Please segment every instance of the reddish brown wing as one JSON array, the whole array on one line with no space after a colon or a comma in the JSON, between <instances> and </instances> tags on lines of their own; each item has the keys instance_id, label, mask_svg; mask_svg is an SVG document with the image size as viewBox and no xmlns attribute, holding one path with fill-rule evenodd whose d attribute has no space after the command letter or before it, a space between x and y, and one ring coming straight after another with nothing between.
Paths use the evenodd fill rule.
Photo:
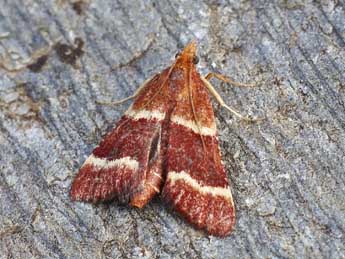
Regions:
<instances>
[{"instance_id":1,"label":"reddish brown wing","mask_svg":"<svg viewBox=\"0 0 345 259\"><path fill-rule=\"evenodd\" d=\"M126 202L130 201L133 206L142 207L159 191L162 180L162 124L165 118L165 110L164 103L159 105L155 102L162 102L164 96L156 96L157 89L162 83L168 72L166 69L161 75L157 76L149 82L142 93L135 101L131 107L117 124L117 126L106 136L81 168L72 185L70 195L73 200L96 202L108 200L115 198L122 202ZM154 102L147 102L153 98Z\"/></svg>"},{"instance_id":2,"label":"reddish brown wing","mask_svg":"<svg viewBox=\"0 0 345 259\"><path fill-rule=\"evenodd\" d=\"M170 118L168 145L166 160L166 166L167 174L165 183L162 194L163 199L167 202L188 221L199 228L204 229L212 235L223 236L227 235L233 227L235 219L235 212L231 194L229 187L226 173L221 160L213 111L209 98L208 93L202 82L198 73L193 69L190 83L191 95L182 92L178 98L178 102ZM190 100L190 96L192 96L198 123L195 120Z\"/></svg>"}]
</instances>

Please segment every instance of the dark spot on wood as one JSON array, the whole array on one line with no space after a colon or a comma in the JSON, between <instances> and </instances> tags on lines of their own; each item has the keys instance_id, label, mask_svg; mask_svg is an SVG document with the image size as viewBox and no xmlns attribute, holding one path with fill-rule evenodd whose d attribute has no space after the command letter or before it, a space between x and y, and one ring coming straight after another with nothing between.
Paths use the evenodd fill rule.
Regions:
<instances>
[{"instance_id":1,"label":"dark spot on wood","mask_svg":"<svg viewBox=\"0 0 345 259\"><path fill-rule=\"evenodd\" d=\"M282 77L275 76L273 80L273 84L277 86L281 86L283 82L285 79Z\"/></svg>"},{"instance_id":2,"label":"dark spot on wood","mask_svg":"<svg viewBox=\"0 0 345 259\"><path fill-rule=\"evenodd\" d=\"M83 45L84 45L84 41L80 38L76 38L74 44L74 46L63 43L57 43L54 47L55 50L60 60L61 61L70 65L75 66L78 59L80 57L84 54Z\"/></svg>"},{"instance_id":3,"label":"dark spot on wood","mask_svg":"<svg viewBox=\"0 0 345 259\"><path fill-rule=\"evenodd\" d=\"M42 68L46 63L48 59L48 55L42 55L41 57L37 58L37 60L35 62L28 65L27 64L27 68L33 72L38 73L36 72L40 72Z\"/></svg>"},{"instance_id":4,"label":"dark spot on wood","mask_svg":"<svg viewBox=\"0 0 345 259\"><path fill-rule=\"evenodd\" d=\"M233 46L233 47L231 51L235 53L241 53L242 51L242 46L240 45L237 45Z\"/></svg>"},{"instance_id":5,"label":"dark spot on wood","mask_svg":"<svg viewBox=\"0 0 345 259\"><path fill-rule=\"evenodd\" d=\"M81 1L78 1L71 3L72 8L78 15L82 15L86 7L86 3L84 1L80 0Z\"/></svg>"}]
</instances>

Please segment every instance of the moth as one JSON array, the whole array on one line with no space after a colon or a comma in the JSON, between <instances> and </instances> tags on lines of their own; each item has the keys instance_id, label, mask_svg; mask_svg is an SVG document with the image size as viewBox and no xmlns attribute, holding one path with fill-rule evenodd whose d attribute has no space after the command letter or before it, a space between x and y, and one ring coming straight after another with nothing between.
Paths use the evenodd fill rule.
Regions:
<instances>
[{"instance_id":1,"label":"moth","mask_svg":"<svg viewBox=\"0 0 345 259\"><path fill-rule=\"evenodd\" d=\"M240 84L214 73L203 78L196 70L197 59L195 42L191 42L177 55L174 63L169 67L145 82L133 95L119 102L135 98L134 102L109 134L108 133L87 159L80 169L72 184L70 195L72 200L96 203L115 199L122 203L128 203L132 206L142 208L157 194L161 194L161 199L197 228L206 230L208 234L219 236L226 236L231 232L235 221L235 210L232 196L227 176L221 157L214 114L209 95L210 92L223 107L227 108L237 116L244 118L238 113L227 106L208 80L214 76L229 83Z\"/></svg>"}]
</instances>

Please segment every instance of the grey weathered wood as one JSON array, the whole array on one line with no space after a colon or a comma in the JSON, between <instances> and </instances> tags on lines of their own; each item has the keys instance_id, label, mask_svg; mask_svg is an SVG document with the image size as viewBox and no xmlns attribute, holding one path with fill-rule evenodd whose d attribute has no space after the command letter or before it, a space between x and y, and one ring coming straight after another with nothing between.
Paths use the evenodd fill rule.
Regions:
<instances>
[{"instance_id":1,"label":"grey weathered wood","mask_svg":"<svg viewBox=\"0 0 345 259\"><path fill-rule=\"evenodd\" d=\"M66 0L53 1L33 0L0 0L0 48L2 68L19 69L16 73L0 69L0 258L259 258L344 258L345 200L344 195L345 103L345 1L190 1L91 1L81 6L80 15L76 12L78 6ZM231 181L237 212L237 223L233 234L224 239L213 238L196 231L155 199L142 211L113 203L97 205L73 203L68 198L69 186L78 168L100 139L128 107L129 103L115 108L95 105L95 100L115 100L130 95L145 79L168 65L179 48L192 39L199 40L200 72L216 71L231 76L238 81L258 83L258 87L251 89L235 88L212 81L227 103L242 112L260 116L267 116L267 120L253 124L241 122L215 104L222 150ZM85 44L75 63L63 61L52 46L57 42L73 45L75 36L81 38ZM36 73L28 69L20 69L24 61L31 62L30 55L41 55L42 51L50 56L42 69L36 64ZM16 52L25 59L12 64L5 52Z\"/></svg>"}]
</instances>

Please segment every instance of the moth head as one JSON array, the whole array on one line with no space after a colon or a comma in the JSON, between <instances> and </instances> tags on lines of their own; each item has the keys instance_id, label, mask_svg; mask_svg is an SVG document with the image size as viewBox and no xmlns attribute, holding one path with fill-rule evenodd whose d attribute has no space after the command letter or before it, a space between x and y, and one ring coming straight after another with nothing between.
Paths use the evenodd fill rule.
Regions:
<instances>
[{"instance_id":1,"label":"moth head","mask_svg":"<svg viewBox=\"0 0 345 259\"><path fill-rule=\"evenodd\" d=\"M198 63L199 59L197 55L196 54L196 50L197 46L195 41L191 41L181 52L179 52L175 55L176 63L179 63L183 65L196 64Z\"/></svg>"}]
</instances>

